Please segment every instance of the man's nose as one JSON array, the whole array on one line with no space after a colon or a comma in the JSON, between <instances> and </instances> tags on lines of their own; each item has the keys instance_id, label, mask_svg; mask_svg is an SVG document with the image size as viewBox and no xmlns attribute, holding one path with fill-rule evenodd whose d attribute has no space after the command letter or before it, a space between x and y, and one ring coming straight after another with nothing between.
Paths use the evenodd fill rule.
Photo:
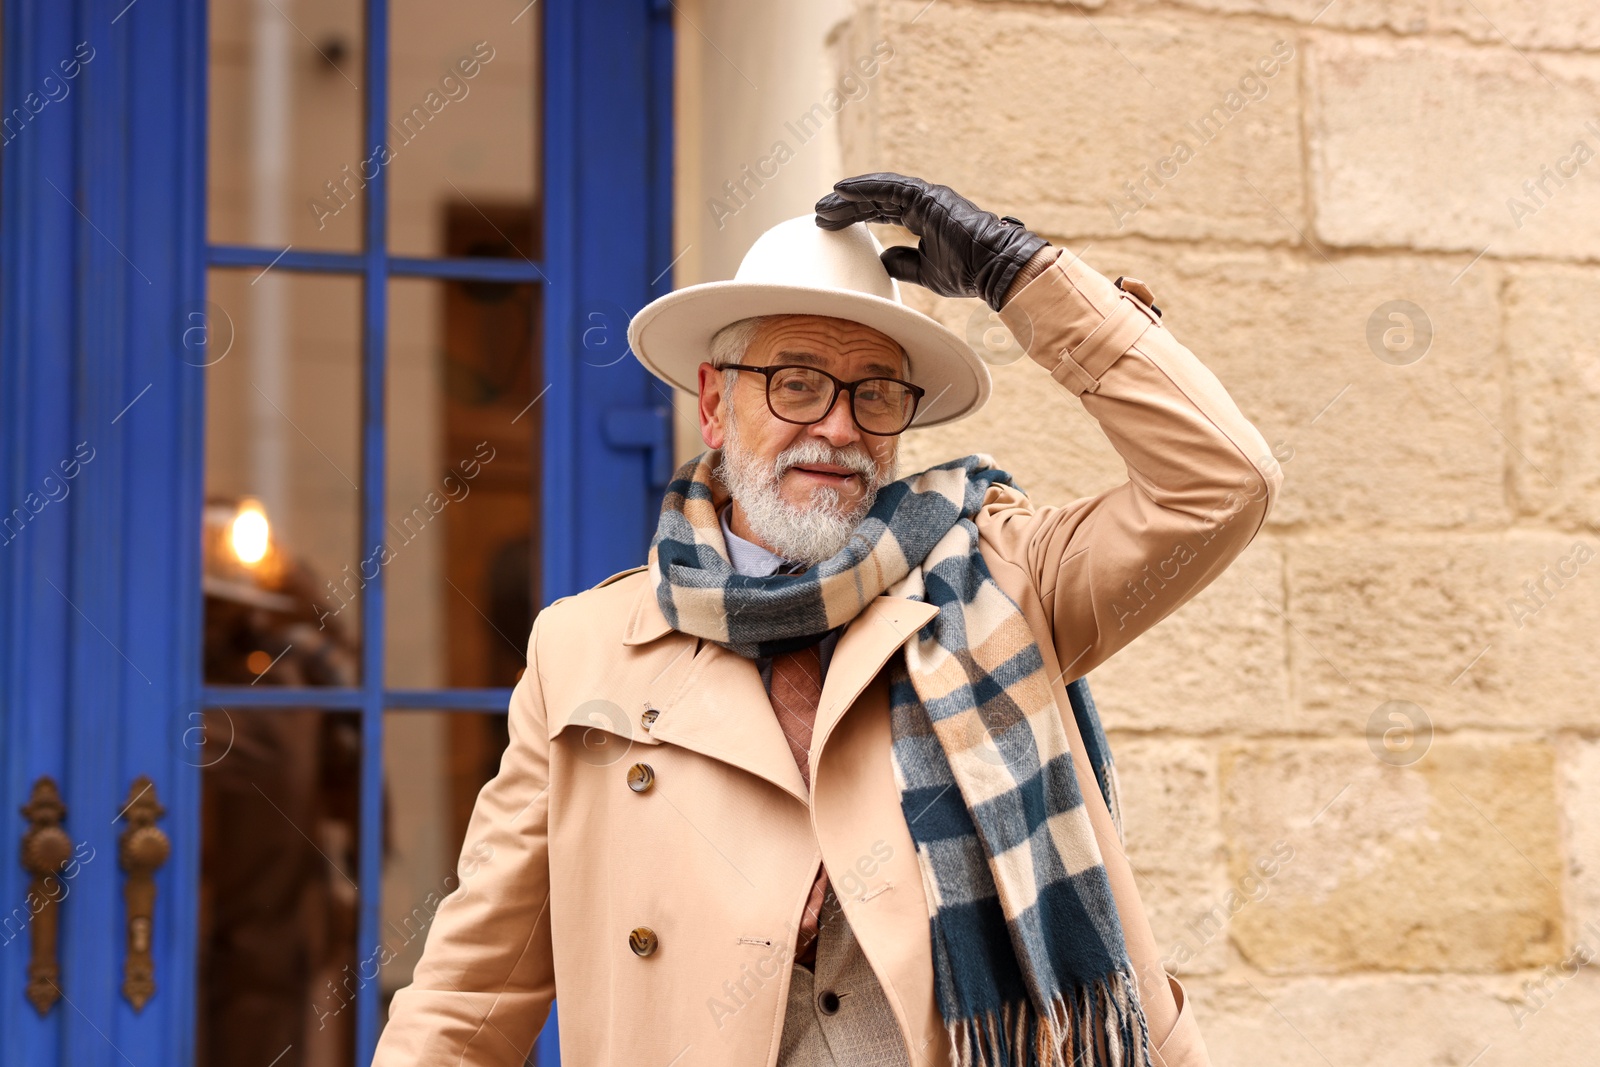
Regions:
<instances>
[{"instance_id":1,"label":"man's nose","mask_svg":"<svg viewBox=\"0 0 1600 1067\"><path fill-rule=\"evenodd\" d=\"M855 443L861 439L859 428L854 423L850 409L850 396L842 390L837 396L832 408L824 418L808 427L811 433L824 439L831 445L838 448Z\"/></svg>"}]
</instances>

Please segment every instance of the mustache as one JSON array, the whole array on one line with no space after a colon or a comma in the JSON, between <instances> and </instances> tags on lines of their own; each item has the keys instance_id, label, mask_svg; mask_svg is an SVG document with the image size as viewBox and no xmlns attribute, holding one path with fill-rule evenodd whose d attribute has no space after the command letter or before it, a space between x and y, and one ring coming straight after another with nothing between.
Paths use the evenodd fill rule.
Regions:
<instances>
[{"instance_id":1,"label":"mustache","mask_svg":"<svg viewBox=\"0 0 1600 1067\"><path fill-rule=\"evenodd\" d=\"M822 441L810 440L797 443L779 454L774 463L774 478L780 478L794 466L825 464L842 466L861 476L866 484L873 485L879 476L879 469L875 460L862 449L841 450L833 448Z\"/></svg>"}]
</instances>

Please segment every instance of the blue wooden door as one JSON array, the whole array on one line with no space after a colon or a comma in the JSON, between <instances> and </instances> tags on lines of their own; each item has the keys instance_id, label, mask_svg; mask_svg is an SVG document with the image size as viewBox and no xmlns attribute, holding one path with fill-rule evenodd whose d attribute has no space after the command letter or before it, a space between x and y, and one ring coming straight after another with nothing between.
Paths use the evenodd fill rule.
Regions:
<instances>
[{"instance_id":1,"label":"blue wooden door","mask_svg":"<svg viewBox=\"0 0 1600 1067\"><path fill-rule=\"evenodd\" d=\"M484 321L529 323L534 367L504 366L505 380L532 378L536 416L511 424L532 434L524 491L535 517L528 558L494 561L543 604L642 560L671 463L671 400L625 353L625 317L670 284L670 4L628 0L504 2L488 44L533 41L536 163L528 244L505 232L504 211L463 186L426 246L404 237L404 165L433 150L408 127L472 107L466 71L488 53L467 51L436 94L394 99L397 24L421 9L395 0L366 0L343 29L329 29L324 5L252 0L240 48L279 48L290 76L321 79L353 107L351 172L331 171L325 197L300 198L314 221L341 216L348 239L268 242L272 230L218 232L219 167L254 176L272 168L272 153L218 162L217 140L234 134L214 113L229 52L221 20L245 16L216 0L4 0L0 30L0 783L7 837L0 845L0 1065L163 1066L219 1062L205 1044L217 978L203 978L200 961L236 887L209 867L217 838L246 860L270 853L216 796L216 767L241 767L240 723L278 725L314 715L324 750L348 740L348 775L316 787L349 793L348 841L304 833L349 909L347 945L355 977L316 991L306 1041L325 1041L331 1020L342 1048L322 1062L367 1063L380 1028L384 988L372 961L422 932L387 917L384 889L397 809L414 783L395 781L397 724L406 715L504 717L510 685L410 684L406 652L431 640L405 608L413 646L395 644L400 564L363 566L405 537L394 499L419 422L396 415L401 352L474 344ZM294 484L308 444L349 484L341 504L298 503L303 525L348 505L353 583L316 567L324 611L336 603L360 623L341 673L283 675L284 664L331 647L315 632L239 679L213 670L219 600L271 614L276 593L231 585L211 565L221 427L218 389L232 348L271 340L298 356L321 346L336 324L281 309L338 300L351 341L347 464L283 405L315 402L328 379L310 376L293 386L252 378L255 411L280 408L289 445L252 469L270 485ZM266 1066L307 1062L299 1036L286 1047L237 1047L225 1062ZM454 332L420 339L405 327L417 301L436 298ZM38 879L17 860L29 829L32 853L54 869ZM284 136L310 136L329 108L316 104ZM455 484L488 462L481 453L452 458ZM262 299L263 286L310 294L297 306ZM34 955L47 926L56 932L53 971ZM452 396L493 395L497 386L469 376ZM538 1063L554 1063L553 1024L541 1040ZM224 523L236 552L253 527ZM239 426L239 448L259 447L250 425ZM492 229L515 255L480 241ZM136 882L141 863L153 870L148 892ZM469 143L450 165L473 166Z\"/></svg>"}]
</instances>

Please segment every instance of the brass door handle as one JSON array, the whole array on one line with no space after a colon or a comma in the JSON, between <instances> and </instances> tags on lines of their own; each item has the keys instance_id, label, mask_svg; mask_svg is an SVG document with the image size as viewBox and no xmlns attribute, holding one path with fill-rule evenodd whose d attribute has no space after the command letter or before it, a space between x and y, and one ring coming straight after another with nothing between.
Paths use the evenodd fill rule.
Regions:
<instances>
[{"instance_id":1,"label":"brass door handle","mask_svg":"<svg viewBox=\"0 0 1600 1067\"><path fill-rule=\"evenodd\" d=\"M166 813L156 797L153 781L141 775L131 785L128 799L120 815L128 824L119 838L119 861L128 878L124 884L127 930L127 945L122 992L136 1012L140 1012L155 991L153 954L153 918L156 889L153 876L169 857L171 848L168 836L154 823Z\"/></svg>"},{"instance_id":2,"label":"brass door handle","mask_svg":"<svg viewBox=\"0 0 1600 1067\"><path fill-rule=\"evenodd\" d=\"M32 876L28 892L28 906L33 915L31 923L31 948L26 995L41 1016L45 1015L61 996L58 953L58 905L65 892L60 873L74 857L73 843L61 826L67 812L55 781L50 776L42 776L34 783L29 802L20 810L29 823L21 843L21 864Z\"/></svg>"}]
</instances>

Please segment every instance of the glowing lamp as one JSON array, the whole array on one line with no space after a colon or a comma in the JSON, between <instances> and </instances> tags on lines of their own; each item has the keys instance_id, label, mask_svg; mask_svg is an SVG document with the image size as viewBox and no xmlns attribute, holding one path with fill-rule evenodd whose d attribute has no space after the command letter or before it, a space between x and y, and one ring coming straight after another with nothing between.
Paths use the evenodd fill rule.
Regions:
<instances>
[{"instance_id":1,"label":"glowing lamp","mask_svg":"<svg viewBox=\"0 0 1600 1067\"><path fill-rule=\"evenodd\" d=\"M229 533L230 546L239 561L247 565L257 564L265 557L269 544L269 524L260 504L252 500L247 500L240 507L230 526Z\"/></svg>"}]
</instances>

